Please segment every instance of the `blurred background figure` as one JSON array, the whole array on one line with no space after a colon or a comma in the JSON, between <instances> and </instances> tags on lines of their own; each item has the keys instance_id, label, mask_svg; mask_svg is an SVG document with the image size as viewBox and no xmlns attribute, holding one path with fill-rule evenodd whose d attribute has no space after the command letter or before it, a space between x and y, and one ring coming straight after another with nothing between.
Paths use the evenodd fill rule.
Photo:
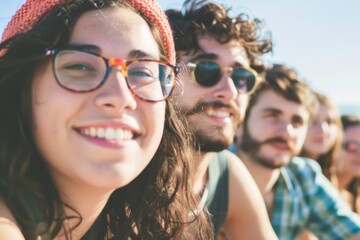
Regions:
<instances>
[{"instance_id":1,"label":"blurred background figure","mask_svg":"<svg viewBox=\"0 0 360 240\"><path fill-rule=\"evenodd\" d=\"M334 163L338 156L341 145L342 126L341 123L340 116L337 109L329 97L318 92L313 91L319 103L318 109L311 124L308 129L307 136L300 156L307 157L316 160L320 165L324 174L333 184L337 186L337 182L335 165Z\"/></svg>"},{"instance_id":2,"label":"blurred background figure","mask_svg":"<svg viewBox=\"0 0 360 240\"><path fill-rule=\"evenodd\" d=\"M360 213L359 197L360 157L360 118L355 115L344 115L340 117L336 107L328 97L318 92L314 92L319 102L319 108L308 131L304 146L300 156L307 157L317 161L320 165L325 176L330 180L333 185L337 187L341 194L353 211Z\"/></svg>"},{"instance_id":3,"label":"blurred background figure","mask_svg":"<svg viewBox=\"0 0 360 240\"><path fill-rule=\"evenodd\" d=\"M316 115L318 108L318 102L312 91L305 82L293 77L293 71L284 65L279 65L267 70L265 81L261 82L250 98L242 128L237 136L236 145L237 154L247 167L254 178L262 194L274 229L280 240L298 239L308 229L320 239L360 239L360 219L358 215L353 213L340 196L336 189L322 173L320 166L314 161L308 158L298 157L303 147L309 126Z\"/></svg>"},{"instance_id":4,"label":"blurred background figure","mask_svg":"<svg viewBox=\"0 0 360 240\"><path fill-rule=\"evenodd\" d=\"M360 213L359 191L360 181L360 118L354 115L342 115L341 120L344 132L341 151L337 166L338 187L340 191L342 197L348 202L350 206L355 212Z\"/></svg>"},{"instance_id":5,"label":"blurred background figure","mask_svg":"<svg viewBox=\"0 0 360 240\"><path fill-rule=\"evenodd\" d=\"M307 134L302 151L299 156L310 158L318 162L321 167L323 173L337 188L338 184L336 170L336 165L335 165L341 146L342 127L340 117L336 107L328 96L318 92L314 91L313 92L317 99L319 104L311 124L309 126ZM318 238L309 231L304 231L299 240L314 240Z\"/></svg>"}]
</instances>

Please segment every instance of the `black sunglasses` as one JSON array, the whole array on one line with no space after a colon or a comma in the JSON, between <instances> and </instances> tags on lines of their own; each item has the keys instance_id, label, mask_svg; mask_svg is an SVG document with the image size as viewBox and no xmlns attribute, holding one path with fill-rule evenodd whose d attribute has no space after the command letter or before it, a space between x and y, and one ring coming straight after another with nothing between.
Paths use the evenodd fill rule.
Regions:
<instances>
[{"instance_id":1,"label":"black sunglasses","mask_svg":"<svg viewBox=\"0 0 360 240\"><path fill-rule=\"evenodd\" d=\"M351 141L346 141L342 143L342 148L346 151L350 153L356 153L360 151L360 144L359 142Z\"/></svg>"},{"instance_id":2,"label":"black sunglasses","mask_svg":"<svg viewBox=\"0 0 360 240\"><path fill-rule=\"evenodd\" d=\"M185 65L192 70L192 77L195 82L200 85L204 87L211 87L216 85L221 79L225 71L221 67L218 63L210 61L200 61L202 62L194 63L189 62ZM249 94L254 91L256 87L261 80L256 71L250 68L242 67L236 67L232 68L228 68L227 73L232 79L238 91Z\"/></svg>"}]
</instances>

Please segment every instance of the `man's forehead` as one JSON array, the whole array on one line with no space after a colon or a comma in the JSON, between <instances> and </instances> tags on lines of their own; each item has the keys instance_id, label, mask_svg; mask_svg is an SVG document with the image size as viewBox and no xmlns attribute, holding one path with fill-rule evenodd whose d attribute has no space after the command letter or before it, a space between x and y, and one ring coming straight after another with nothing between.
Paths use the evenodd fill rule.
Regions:
<instances>
[{"instance_id":1,"label":"man's forehead","mask_svg":"<svg viewBox=\"0 0 360 240\"><path fill-rule=\"evenodd\" d=\"M257 102L254 107L256 107L257 105L258 111L263 112L269 111L270 112L277 112L278 114L291 115L297 115L301 116L305 119L309 119L309 113L305 106L301 104L287 99L274 91L270 89L268 89L261 93Z\"/></svg>"},{"instance_id":2,"label":"man's forehead","mask_svg":"<svg viewBox=\"0 0 360 240\"><path fill-rule=\"evenodd\" d=\"M236 65L249 66L249 62L247 54L245 49L239 41L232 40L226 43L222 43L218 42L215 38L207 35L198 37L198 43L200 48L196 51L189 54L185 54L184 52L180 52L178 56L181 61L189 61L192 59L197 58L198 55L212 56L212 59L222 62L226 65Z\"/></svg>"}]
</instances>

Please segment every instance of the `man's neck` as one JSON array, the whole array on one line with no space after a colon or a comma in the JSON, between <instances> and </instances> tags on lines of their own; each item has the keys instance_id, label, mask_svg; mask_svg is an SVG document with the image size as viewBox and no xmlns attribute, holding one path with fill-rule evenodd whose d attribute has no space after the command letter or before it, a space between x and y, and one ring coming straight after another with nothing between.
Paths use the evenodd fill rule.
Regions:
<instances>
[{"instance_id":1,"label":"man's neck","mask_svg":"<svg viewBox=\"0 0 360 240\"><path fill-rule=\"evenodd\" d=\"M210 164L212 158L215 153L213 152L202 152L198 151L194 153L193 164L192 169L194 170L192 171L193 177L193 193L196 194L201 194L204 188L208 181L208 168Z\"/></svg>"},{"instance_id":2,"label":"man's neck","mask_svg":"<svg viewBox=\"0 0 360 240\"><path fill-rule=\"evenodd\" d=\"M257 185L263 196L264 196L272 192L273 187L278 179L280 173L280 169L271 169L264 166L258 163L248 155L240 151L238 154L240 158L244 163L248 169L255 181Z\"/></svg>"},{"instance_id":3,"label":"man's neck","mask_svg":"<svg viewBox=\"0 0 360 240\"><path fill-rule=\"evenodd\" d=\"M271 220L272 216L274 199L274 190L273 188L279 177L280 173L280 169L271 169L264 166L260 164L253 159L251 159L246 153L239 152L238 155L242 160L248 169L255 181L263 197L267 210L268 214Z\"/></svg>"}]
</instances>

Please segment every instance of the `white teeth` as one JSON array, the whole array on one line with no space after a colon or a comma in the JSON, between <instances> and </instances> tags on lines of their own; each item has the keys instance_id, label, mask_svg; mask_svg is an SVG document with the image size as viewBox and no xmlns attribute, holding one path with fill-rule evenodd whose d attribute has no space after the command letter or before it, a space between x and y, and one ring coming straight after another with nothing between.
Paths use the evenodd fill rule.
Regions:
<instances>
[{"instance_id":1,"label":"white teeth","mask_svg":"<svg viewBox=\"0 0 360 240\"><path fill-rule=\"evenodd\" d=\"M107 129L102 128L98 128L90 127L92 128L82 129L81 132L82 134L87 135L93 137L102 138L108 140L115 140L119 141L124 140L129 140L133 138L133 132L132 132L128 130L120 129L116 129L109 127L105 128Z\"/></svg>"},{"instance_id":2,"label":"white teeth","mask_svg":"<svg viewBox=\"0 0 360 240\"><path fill-rule=\"evenodd\" d=\"M124 131L120 129L117 129L116 132L116 139L123 139L124 137Z\"/></svg>"},{"instance_id":3,"label":"white teeth","mask_svg":"<svg viewBox=\"0 0 360 240\"><path fill-rule=\"evenodd\" d=\"M97 132L95 128L90 128L90 134L86 134L86 135L90 135L90 136L94 137L98 134L95 132Z\"/></svg>"},{"instance_id":4,"label":"white teeth","mask_svg":"<svg viewBox=\"0 0 360 240\"><path fill-rule=\"evenodd\" d=\"M228 112L213 112L213 113L208 115L221 118L226 118L230 116L230 113Z\"/></svg>"},{"instance_id":5,"label":"white teeth","mask_svg":"<svg viewBox=\"0 0 360 240\"><path fill-rule=\"evenodd\" d=\"M130 137L130 133L131 132L128 131L124 132L124 137L125 139L129 139Z\"/></svg>"},{"instance_id":6,"label":"white teeth","mask_svg":"<svg viewBox=\"0 0 360 240\"><path fill-rule=\"evenodd\" d=\"M111 140L115 138L115 130L112 128L107 128L105 132L105 137L107 140Z\"/></svg>"},{"instance_id":7,"label":"white teeth","mask_svg":"<svg viewBox=\"0 0 360 240\"><path fill-rule=\"evenodd\" d=\"M97 135L95 135L99 138L104 138L105 136L105 132L103 128L99 128L97 131Z\"/></svg>"}]
</instances>

